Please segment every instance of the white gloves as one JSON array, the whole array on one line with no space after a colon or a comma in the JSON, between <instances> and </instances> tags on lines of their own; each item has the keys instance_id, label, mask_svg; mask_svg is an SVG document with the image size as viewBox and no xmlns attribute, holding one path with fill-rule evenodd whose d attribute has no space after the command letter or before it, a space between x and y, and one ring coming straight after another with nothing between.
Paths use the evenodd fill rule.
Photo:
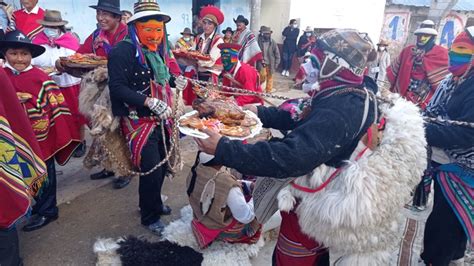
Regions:
<instances>
[{"instance_id":1,"label":"white gloves","mask_svg":"<svg viewBox=\"0 0 474 266\"><path fill-rule=\"evenodd\" d=\"M170 117L172 113L172 111L170 107L163 101L156 98L150 98L150 99L148 102L148 108L154 113L160 117L160 119L164 120Z\"/></svg>"},{"instance_id":2,"label":"white gloves","mask_svg":"<svg viewBox=\"0 0 474 266\"><path fill-rule=\"evenodd\" d=\"M188 83L188 80L182 76L179 76L175 81L176 89L180 91L183 91L186 87Z\"/></svg>"}]
</instances>

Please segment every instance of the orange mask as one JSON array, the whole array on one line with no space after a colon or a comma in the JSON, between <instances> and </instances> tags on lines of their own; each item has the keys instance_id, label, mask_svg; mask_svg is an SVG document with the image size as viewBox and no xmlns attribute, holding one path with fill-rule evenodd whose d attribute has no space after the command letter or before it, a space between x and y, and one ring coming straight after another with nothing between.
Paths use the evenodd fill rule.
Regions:
<instances>
[{"instance_id":1,"label":"orange mask","mask_svg":"<svg viewBox=\"0 0 474 266\"><path fill-rule=\"evenodd\" d=\"M162 43L164 35L164 22L155 20L156 19L152 19L145 22L136 22L135 27L136 27L137 35L142 45L146 46L149 50L154 52L157 51L159 45Z\"/></svg>"}]
</instances>

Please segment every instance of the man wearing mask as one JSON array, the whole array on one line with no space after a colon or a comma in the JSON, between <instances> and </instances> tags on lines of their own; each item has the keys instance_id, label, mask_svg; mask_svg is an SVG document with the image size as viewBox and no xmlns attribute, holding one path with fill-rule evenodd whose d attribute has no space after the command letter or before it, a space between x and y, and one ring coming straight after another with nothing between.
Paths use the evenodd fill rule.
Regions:
<instances>
[{"instance_id":1,"label":"man wearing mask","mask_svg":"<svg viewBox=\"0 0 474 266\"><path fill-rule=\"evenodd\" d=\"M23 7L23 9L15 11L12 16L12 20L10 24L9 30L12 31L16 29L27 35L28 39L32 39L38 34L42 31L42 26L36 21L43 19L44 14L44 10L38 6L38 0L20 0L21 4Z\"/></svg>"},{"instance_id":2,"label":"man wearing mask","mask_svg":"<svg viewBox=\"0 0 474 266\"><path fill-rule=\"evenodd\" d=\"M421 25L414 33L417 38L416 45L410 45L402 50L400 54L387 69L387 77L390 83L390 90L399 94L408 100L414 103L424 110L432 97L440 82L449 74L448 67L448 50L442 46L434 44L438 33L434 28L434 22L430 20L424 20ZM413 203L414 210L421 210L425 209L431 182L429 175L425 175L416 188Z\"/></svg>"},{"instance_id":3,"label":"man wearing mask","mask_svg":"<svg viewBox=\"0 0 474 266\"><path fill-rule=\"evenodd\" d=\"M265 92L269 93L273 92L273 74L279 65L280 61L280 53L277 44L271 37L272 31L269 27L261 26L260 30L260 34L258 38L258 43L263 54L263 68L260 72L261 81L262 83L266 81L266 85Z\"/></svg>"},{"instance_id":4,"label":"man wearing mask","mask_svg":"<svg viewBox=\"0 0 474 266\"><path fill-rule=\"evenodd\" d=\"M421 25L414 33L417 38L416 45L410 45L404 48L398 57L387 69L387 76L391 85L390 90L399 94L416 104L421 108L424 109L441 81L449 73L448 68L448 52L446 48L435 44L436 37L438 33L434 28L434 23L430 20L424 20Z\"/></svg>"},{"instance_id":5,"label":"man wearing mask","mask_svg":"<svg viewBox=\"0 0 474 266\"><path fill-rule=\"evenodd\" d=\"M153 0L139 0L134 6L134 14L129 20L129 33L126 39L118 43L110 53L108 62L110 95L113 115L121 119L122 132L126 139L130 150L132 164L141 172L148 172L164 159L166 155L165 143L169 143L168 138L173 122L170 118L173 96L169 82L172 74L179 75L180 71L168 45L166 25L171 19L169 15L160 11L159 5ZM170 207L163 204L161 197L161 191L167 169L167 163L147 174L140 176L139 185L139 204L141 216L141 223L154 233L160 234L164 227L160 219L160 215L169 215L171 211ZM183 89L185 84L180 82L179 89Z\"/></svg>"},{"instance_id":6,"label":"man wearing mask","mask_svg":"<svg viewBox=\"0 0 474 266\"><path fill-rule=\"evenodd\" d=\"M284 39L282 55L283 67L282 75L288 77L290 68L291 68L293 56L297 49L297 44L296 44L299 33L298 23L297 23L296 19L291 19L289 24L282 33Z\"/></svg>"},{"instance_id":7,"label":"man wearing mask","mask_svg":"<svg viewBox=\"0 0 474 266\"><path fill-rule=\"evenodd\" d=\"M391 61L389 52L387 51L388 43L386 40L381 40L377 45L378 49L377 50L377 59L369 64L369 76L374 79L379 87L383 87L385 85L386 71L387 67L389 66Z\"/></svg>"},{"instance_id":8,"label":"man wearing mask","mask_svg":"<svg viewBox=\"0 0 474 266\"><path fill-rule=\"evenodd\" d=\"M258 73L256 69L248 64L241 62L238 58L241 46L237 44L229 44L223 43L218 46L221 52L221 56L223 67L223 86L236 87L251 91L262 92L260 85ZM243 106L249 104L263 104L262 99L256 96L246 95L241 95L237 96L234 96L236 101L239 106ZM228 90L224 89L222 90L226 91Z\"/></svg>"},{"instance_id":9,"label":"man wearing mask","mask_svg":"<svg viewBox=\"0 0 474 266\"><path fill-rule=\"evenodd\" d=\"M239 15L234 21L236 25L236 30L232 37L232 43L238 44L242 47L239 56L239 60L244 63L248 64L255 67L259 70L263 67L261 64L263 59L262 52L257 42L257 39L253 33L247 27L249 23L248 19L243 16L244 15Z\"/></svg>"},{"instance_id":10,"label":"man wearing mask","mask_svg":"<svg viewBox=\"0 0 474 266\"><path fill-rule=\"evenodd\" d=\"M474 243L473 211L474 179L474 129L470 127L432 121L425 124L427 141L432 150L432 169L431 173L434 183L434 199L433 208L427 220L424 232L422 259L426 265L464 265L464 257L466 246L472 247ZM474 115L474 26L471 26L457 36L453 42L449 52L449 75L441 82L425 111L426 116L473 123Z\"/></svg>"}]
</instances>

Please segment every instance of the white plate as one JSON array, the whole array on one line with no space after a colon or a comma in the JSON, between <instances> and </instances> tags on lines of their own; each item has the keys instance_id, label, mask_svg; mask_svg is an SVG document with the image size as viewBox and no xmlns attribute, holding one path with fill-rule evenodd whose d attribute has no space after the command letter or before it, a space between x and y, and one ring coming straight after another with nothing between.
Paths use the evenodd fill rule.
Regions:
<instances>
[{"instance_id":1,"label":"white plate","mask_svg":"<svg viewBox=\"0 0 474 266\"><path fill-rule=\"evenodd\" d=\"M179 118L178 123L178 127L181 133L190 136L202 139L207 139L209 136L206 134L196 129L195 129L188 127L180 126L179 123L180 120L184 119L196 114L197 113L196 109L185 114ZM259 134L263 127L263 126L260 120L256 114L248 110L243 111L248 115L253 118L257 121L257 125L251 127L251 133L249 136L243 137L235 137L225 136L230 139L235 140L243 140L247 139L252 138Z\"/></svg>"}]
</instances>

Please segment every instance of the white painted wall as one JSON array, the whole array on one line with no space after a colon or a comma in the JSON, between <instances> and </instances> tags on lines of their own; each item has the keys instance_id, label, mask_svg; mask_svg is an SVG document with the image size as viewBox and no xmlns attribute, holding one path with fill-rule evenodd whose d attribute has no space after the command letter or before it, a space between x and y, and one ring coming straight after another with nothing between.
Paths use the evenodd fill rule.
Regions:
<instances>
[{"instance_id":1,"label":"white painted wall","mask_svg":"<svg viewBox=\"0 0 474 266\"><path fill-rule=\"evenodd\" d=\"M261 5L261 17L260 19L261 25L269 26L273 31L272 37L274 38L277 43L283 43L282 34L283 29L288 25L290 17L290 12L289 12L292 0L262 0Z\"/></svg>"},{"instance_id":2,"label":"white painted wall","mask_svg":"<svg viewBox=\"0 0 474 266\"><path fill-rule=\"evenodd\" d=\"M386 0L297 0L292 0L290 10L290 18L300 19L300 29L304 29L308 26L315 28L353 28L363 32L367 32L375 44L379 40L384 18L384 12Z\"/></svg>"}]
</instances>

